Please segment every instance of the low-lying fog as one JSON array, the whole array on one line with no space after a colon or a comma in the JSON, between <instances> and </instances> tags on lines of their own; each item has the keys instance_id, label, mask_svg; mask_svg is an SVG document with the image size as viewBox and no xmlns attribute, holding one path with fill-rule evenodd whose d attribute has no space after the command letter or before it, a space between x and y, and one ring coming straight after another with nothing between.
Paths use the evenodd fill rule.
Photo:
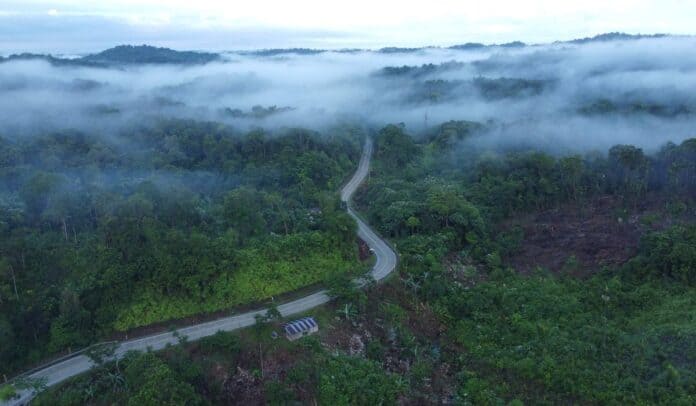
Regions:
<instances>
[{"instance_id":1,"label":"low-lying fog","mask_svg":"<svg viewBox=\"0 0 696 406\"><path fill-rule=\"evenodd\" d=\"M517 48L492 47L469 50L439 49L389 53L362 51L260 56L226 53L221 61L195 66L167 65L131 65L106 68L55 66L40 60L16 60L0 63L0 136L10 137L56 129L75 128L99 135L154 117L162 116L221 121L238 128L296 126L323 129L342 120L357 120L377 128L387 123L405 123L408 131L417 135L425 129L448 120L470 120L489 124L485 142L522 144L535 143L553 150L576 148L602 149L618 143L633 143L651 150L669 140L677 142L696 135L696 39L685 36L583 44L558 44ZM410 65L413 69L383 69Z\"/></svg>"}]
</instances>

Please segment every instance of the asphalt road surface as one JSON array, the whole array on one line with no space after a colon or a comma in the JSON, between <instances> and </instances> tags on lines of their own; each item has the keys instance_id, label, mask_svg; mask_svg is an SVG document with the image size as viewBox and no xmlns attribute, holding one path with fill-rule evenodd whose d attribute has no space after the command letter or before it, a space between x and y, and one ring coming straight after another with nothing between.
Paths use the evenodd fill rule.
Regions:
<instances>
[{"instance_id":1,"label":"asphalt road surface","mask_svg":"<svg viewBox=\"0 0 696 406\"><path fill-rule=\"evenodd\" d=\"M161 333L118 343L114 356L121 357L130 350L142 351L163 349L167 344L177 344L179 340L176 335L188 337L189 341L212 335L219 331L231 331L250 326L256 323L256 315L265 315L267 309L263 308L237 315L186 327L177 330L177 335L173 332ZM356 190L368 175L373 148L372 140L368 139L365 144L358 168L354 175L341 191L341 198L347 205L348 214L355 219L358 225L358 236L367 243L376 257L376 261L371 272L373 278L378 281L385 277L395 269L397 262L397 256L393 249L383 240L364 222L359 218L351 207L350 200ZM67 379L87 371L94 366L92 362L86 355L78 355L39 370L31 374L29 378L44 378L48 386L55 385ZM330 300L325 290L323 290L304 297L282 304L277 307L283 316L289 316L303 312L323 304ZM19 398L3 403L3 405L19 405L26 404L34 395L29 391L22 391Z\"/></svg>"}]
</instances>

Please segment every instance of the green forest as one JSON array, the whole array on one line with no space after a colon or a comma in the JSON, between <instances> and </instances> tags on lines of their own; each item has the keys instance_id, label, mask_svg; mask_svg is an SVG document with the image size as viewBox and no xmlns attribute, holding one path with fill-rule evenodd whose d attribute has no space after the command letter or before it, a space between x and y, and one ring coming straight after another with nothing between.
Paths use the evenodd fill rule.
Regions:
<instances>
[{"instance_id":1,"label":"green forest","mask_svg":"<svg viewBox=\"0 0 696 406\"><path fill-rule=\"evenodd\" d=\"M406 2L393 7L346 3L343 10L288 2L281 7L225 2L172 2L142 6L73 0L52 8L18 1L0 9L0 406L11 405L321 405L494 405L696 405L696 38L687 17L696 14L696 1L650 2L622 10L586 2L570 10L563 2L474 9L450 0L434 6Z\"/></svg>"},{"instance_id":2,"label":"green forest","mask_svg":"<svg viewBox=\"0 0 696 406\"><path fill-rule=\"evenodd\" d=\"M395 242L402 257L401 274L420 300L430 303L447 329L447 339L463 350L456 361L475 372L476 380L467 380L458 388L460 398L480 405L522 399L528 402L631 403L693 404L696 388L696 289L696 231L693 201L696 190L696 139L687 140L679 145L667 144L652 156L631 145L616 145L605 153L555 157L538 151L483 151L473 142L457 149L455 141L472 137L478 127L472 123L449 122L418 144L398 126L389 126L379 133L376 175L361 199L371 222ZM607 197L614 202L610 230L630 221L640 222L641 240L634 256L623 263L610 266L600 264L588 269L571 252L562 267L552 270L539 267L523 276L510 265L509 258L524 247L525 236L522 229L500 227L509 219L549 210L586 210ZM500 376L505 377L505 385L497 385ZM657 202L645 210L646 202Z\"/></svg>"},{"instance_id":3,"label":"green forest","mask_svg":"<svg viewBox=\"0 0 696 406\"><path fill-rule=\"evenodd\" d=\"M359 271L354 223L340 207L337 191L355 168L361 152L361 131L350 127L337 128L328 135L300 129L238 131L217 123L165 119L152 125L133 128L115 136L66 131L23 137L0 137L0 376L12 374L53 354L79 349L123 331L160 322L217 311L259 301L323 281L336 274L351 274Z\"/></svg>"},{"instance_id":4,"label":"green forest","mask_svg":"<svg viewBox=\"0 0 696 406\"><path fill-rule=\"evenodd\" d=\"M369 222L394 244L400 256L398 274L382 284L358 290L343 273L329 276L328 283L335 301L314 313L322 329L318 335L294 342L271 338L282 322L271 311L253 327L238 333L220 333L192 344L181 336L181 344L159 353L134 353L117 363L103 363L93 372L38 397L37 404L340 404L447 404L478 405L561 404L645 404L690 405L696 401L696 230L693 199L696 194L696 139L666 145L651 155L632 145L618 145L602 152L557 157L540 151L488 149L475 142L486 134L481 123L447 122L423 137L412 137L399 125L386 126L374 134L375 148L371 176L356 196L356 204ZM548 245L566 259L557 265L540 256L532 269L516 267L523 252L534 249L533 241L540 222ZM631 249L618 256L576 243L588 232L598 245L600 232L618 238L636 234L637 240L625 239ZM575 221L575 215L584 220L566 244L550 232ZM358 147L355 139L344 162L355 163ZM607 211L606 221L587 229L589 218L604 218L599 210ZM351 238L346 234L343 239L348 257ZM57 239L63 235L59 224L55 224Z\"/></svg>"}]
</instances>

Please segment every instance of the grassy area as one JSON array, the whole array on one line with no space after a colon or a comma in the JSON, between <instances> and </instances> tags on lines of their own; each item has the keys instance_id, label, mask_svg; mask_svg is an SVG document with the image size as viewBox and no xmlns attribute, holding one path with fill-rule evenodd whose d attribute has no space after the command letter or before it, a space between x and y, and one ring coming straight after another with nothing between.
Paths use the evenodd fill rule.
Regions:
<instances>
[{"instance_id":1,"label":"grassy area","mask_svg":"<svg viewBox=\"0 0 696 406\"><path fill-rule=\"evenodd\" d=\"M345 274L356 274L361 267L354 261L345 259L340 252L309 252L294 260L254 263L237 269L233 275L225 274L210 283L212 293L203 301L195 298L156 296L145 293L141 294L135 302L120 314L115 324L116 329L125 330L158 322L226 309L238 305L265 300L306 286L325 281L333 276Z\"/></svg>"}]
</instances>

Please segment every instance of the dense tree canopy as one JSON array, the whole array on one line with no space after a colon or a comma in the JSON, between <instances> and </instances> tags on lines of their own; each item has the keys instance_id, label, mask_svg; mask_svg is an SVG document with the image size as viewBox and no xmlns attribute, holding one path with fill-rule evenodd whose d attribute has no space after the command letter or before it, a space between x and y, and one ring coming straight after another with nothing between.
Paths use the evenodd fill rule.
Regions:
<instances>
[{"instance_id":1,"label":"dense tree canopy","mask_svg":"<svg viewBox=\"0 0 696 406\"><path fill-rule=\"evenodd\" d=\"M135 128L118 135L102 136L71 131L15 138L0 137L0 372L8 373L28 360L37 360L49 352L78 348L112 332L256 301L324 280L332 274L357 270L354 224L339 206L337 190L356 165L360 152L360 134L349 128L337 128L331 136L294 128L271 133L258 129L245 134L219 124L188 121L163 121L151 126Z\"/></svg>"},{"instance_id":2,"label":"dense tree canopy","mask_svg":"<svg viewBox=\"0 0 696 406\"><path fill-rule=\"evenodd\" d=\"M371 177L356 199L372 224L393 241L400 255L399 276L380 285L358 290L346 273L331 275L328 285L333 301L329 308L312 311L321 326L319 334L292 342L272 338L271 330L281 327L270 318L261 318L253 330L215 336L156 354L139 355L154 366L148 371L173 389L170 394L153 393L150 378L128 378L139 358L128 358L125 374L115 365L87 376L38 399L55 403L118 403L130 398L145 402L172 401L196 404L201 397L213 403L240 402L248 403L425 404L694 404L696 380L692 366L696 358L694 270L696 247L692 203L695 190L692 139L648 155L635 146L619 145L604 154L556 156L537 151L467 151L467 139L475 125L448 122L440 130L416 142L400 126L390 126L377 133ZM611 265L585 265L571 255L561 269L547 270L539 267L524 274L512 267L511 259L527 238L524 231L504 227L511 219L528 218L550 222L549 212L590 208L608 201L615 205L604 227L619 229L628 221L639 230L643 240L622 263ZM293 228L292 213L245 210L248 205L273 207L275 198L247 185L222 194L220 202L236 241L256 241L269 226L283 233L285 215ZM61 293L59 309L73 332L82 318L74 294ZM338 215L323 223L340 247L348 239L349 223ZM240 250L254 257L287 258L282 244ZM543 241L560 250L557 240L580 237L551 234ZM11 331L0 318L0 338L16 341ZM647 200L660 203L647 212L635 209ZM322 215L338 209L319 198ZM5 281L3 297L13 296L12 286ZM276 277L285 273L257 268L254 272L270 272ZM234 233L249 224L245 236ZM561 224L543 224L547 231ZM11 262L0 268L8 275Z\"/></svg>"},{"instance_id":3,"label":"dense tree canopy","mask_svg":"<svg viewBox=\"0 0 696 406\"><path fill-rule=\"evenodd\" d=\"M696 248L690 207L695 192L693 139L679 145L669 144L650 156L632 145L617 145L604 154L556 156L537 151L482 151L468 141L470 125L462 125L462 135L457 136L458 123L448 123L421 142L394 142L399 129L392 127L377 134L377 160L370 184L358 199L373 224L395 241L401 256L401 274L405 284L419 299L433 306L447 328L447 337L458 344L456 354L444 362L461 368L458 398L463 404L498 404L521 399L532 402L643 403L686 404L693 402L696 379L690 366L694 360L694 276ZM584 280L566 274L554 275L540 269L531 276L520 276L508 267L508 256L526 236L501 231L500 224L516 217L577 205L591 205L608 197L620 203L615 222L630 221L627 213L646 199L665 201L663 212L642 219L647 225L637 257L620 267L593 270L594 275ZM568 268L579 267L573 258L568 258ZM398 165L400 153L411 157Z\"/></svg>"}]
</instances>

